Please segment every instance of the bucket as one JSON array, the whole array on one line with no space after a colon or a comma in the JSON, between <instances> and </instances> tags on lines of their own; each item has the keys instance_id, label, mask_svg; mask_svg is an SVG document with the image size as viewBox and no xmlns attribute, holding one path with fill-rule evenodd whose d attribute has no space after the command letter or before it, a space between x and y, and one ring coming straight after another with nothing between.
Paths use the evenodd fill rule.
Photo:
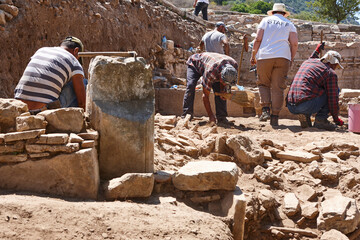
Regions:
<instances>
[{"instance_id":1,"label":"bucket","mask_svg":"<svg viewBox=\"0 0 360 240\"><path fill-rule=\"evenodd\" d=\"M349 131L357 133L360 133L360 104L349 104L348 107L348 127Z\"/></svg>"}]
</instances>

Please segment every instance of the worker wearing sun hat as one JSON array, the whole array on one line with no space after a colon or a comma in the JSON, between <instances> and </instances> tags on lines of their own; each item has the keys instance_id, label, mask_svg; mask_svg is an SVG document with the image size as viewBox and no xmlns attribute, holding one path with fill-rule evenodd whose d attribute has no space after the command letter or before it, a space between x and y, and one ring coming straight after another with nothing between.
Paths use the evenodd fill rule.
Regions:
<instances>
[{"instance_id":1,"label":"worker wearing sun hat","mask_svg":"<svg viewBox=\"0 0 360 240\"><path fill-rule=\"evenodd\" d=\"M342 58L338 52L330 50L323 57L319 59L319 50L324 48L324 44L319 44L309 59L303 62L294 78L289 90L287 98L287 106L290 112L297 115L302 128L312 127L310 116L316 113L314 127L327 130L335 130L337 125L341 126L345 123L339 118L339 112L338 79L335 70L343 67L340 63ZM332 124L327 119L330 112L336 125Z\"/></svg>"},{"instance_id":2,"label":"worker wearing sun hat","mask_svg":"<svg viewBox=\"0 0 360 240\"><path fill-rule=\"evenodd\" d=\"M82 66L79 61L79 52L83 51L84 47L80 39L72 36L68 36L61 42L59 47L44 47L39 49L32 57L15 89L15 98L21 100L27 104L31 113L34 114L49 108L64 107L81 107L85 109L85 99L84 72ZM63 92L68 88L71 90ZM76 98L76 103L72 104Z\"/></svg>"},{"instance_id":3,"label":"worker wearing sun hat","mask_svg":"<svg viewBox=\"0 0 360 240\"><path fill-rule=\"evenodd\" d=\"M271 126L278 126L278 117L279 113L282 108L284 99L284 91L286 87L285 81L292 62L294 59L298 46L298 40L296 28L292 22L286 18L290 13L285 9L285 5L281 3L275 3L272 10L268 11L268 16L263 19L258 26L257 33L253 47L251 59L250 58L251 65L257 65L257 71L258 77L257 84L259 89L260 101L262 108L262 113L260 117L260 121L267 121L269 118Z\"/></svg>"}]
</instances>

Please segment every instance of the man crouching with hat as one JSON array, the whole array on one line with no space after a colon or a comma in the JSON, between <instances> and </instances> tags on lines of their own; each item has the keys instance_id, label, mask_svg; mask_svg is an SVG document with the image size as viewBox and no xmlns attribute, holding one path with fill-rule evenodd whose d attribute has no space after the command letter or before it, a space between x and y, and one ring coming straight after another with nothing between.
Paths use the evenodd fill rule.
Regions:
<instances>
[{"instance_id":1,"label":"man crouching with hat","mask_svg":"<svg viewBox=\"0 0 360 240\"><path fill-rule=\"evenodd\" d=\"M226 100L219 96L215 96L216 119L210 107L209 95L212 88L214 92L231 92L231 86L236 85L237 75L237 69L238 65L234 59L228 56L222 54L209 52L193 54L187 61L187 86L183 102L183 111L182 118L189 114L193 117L193 109L195 93L195 87L198 81L202 76L203 96L203 100L204 106L209 117L209 121L224 124L228 124L227 113Z\"/></svg>"},{"instance_id":2,"label":"man crouching with hat","mask_svg":"<svg viewBox=\"0 0 360 240\"><path fill-rule=\"evenodd\" d=\"M322 58L318 58L320 50L324 49L324 43L318 45L316 49L308 60L304 61L299 69L290 87L287 98L287 106L290 112L297 115L302 128L312 127L310 116L316 113L314 127L331 131L336 129L337 125L341 126L345 123L339 118L339 96L338 79L335 70L338 68L343 68L340 63L341 59L341 55L335 51L328 51ZM327 120L329 112L332 116L336 126Z\"/></svg>"},{"instance_id":3,"label":"man crouching with hat","mask_svg":"<svg viewBox=\"0 0 360 240\"><path fill-rule=\"evenodd\" d=\"M76 37L70 36L62 40L59 47L44 47L39 49L31 58L18 84L15 89L15 98L25 102L28 106L30 113L35 114L49 108L64 107L80 107L85 109L86 97L84 82L84 72L81 64L79 61L79 52L84 51L83 43ZM72 104L72 99L76 99L76 104Z\"/></svg>"}]
</instances>

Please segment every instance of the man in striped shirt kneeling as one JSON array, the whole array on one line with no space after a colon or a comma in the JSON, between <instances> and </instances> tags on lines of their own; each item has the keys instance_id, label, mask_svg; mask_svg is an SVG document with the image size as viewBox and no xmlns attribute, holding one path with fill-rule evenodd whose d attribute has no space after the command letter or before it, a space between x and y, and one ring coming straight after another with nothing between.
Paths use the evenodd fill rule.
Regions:
<instances>
[{"instance_id":1,"label":"man in striped shirt kneeling","mask_svg":"<svg viewBox=\"0 0 360 240\"><path fill-rule=\"evenodd\" d=\"M58 105L58 107L80 107L85 109L86 99L84 80L84 71L80 62L78 53L84 50L83 44L78 38L70 36L64 39L61 43L59 47L44 47L39 49L31 58L18 84L15 89L15 98L20 100L26 103L31 113L35 114L48 108L52 105Z\"/></svg>"}]
</instances>

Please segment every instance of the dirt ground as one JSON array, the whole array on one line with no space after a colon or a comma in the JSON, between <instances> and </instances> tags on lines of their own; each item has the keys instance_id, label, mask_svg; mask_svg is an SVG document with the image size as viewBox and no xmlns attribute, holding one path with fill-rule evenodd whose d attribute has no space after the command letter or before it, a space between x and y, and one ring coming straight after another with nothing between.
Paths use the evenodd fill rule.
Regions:
<instances>
[{"instance_id":1,"label":"dirt ground","mask_svg":"<svg viewBox=\"0 0 360 240\"><path fill-rule=\"evenodd\" d=\"M36 196L28 194L1 192L0 197L0 239L222 239L232 239L228 218L213 215L188 204L174 194L154 194L148 199L109 202L99 201L82 201L70 199L62 199L45 196ZM257 141L268 139L277 144L283 144L288 149L300 149L308 143L316 141L323 141L336 143L343 142L359 146L360 140L360 135L345 131L328 132L312 128L302 130L297 120L279 119L280 126L274 130L268 123L260 123L257 118L228 118L234 122L234 126L217 126L218 134L223 133L249 136ZM284 182L282 187L273 187L259 182L254 178L253 169L241 166L243 173L239 179L238 184L245 194L249 196L263 188L271 189L280 203L284 193L290 191L295 185ZM209 159L209 156L195 159L176 153L164 153L156 147L155 154L155 170L177 170L187 162L202 159ZM247 222L247 226L259 234L247 234L247 239L271 239L264 229L266 225L274 224L268 219L263 219L262 226L256 228ZM205 117L193 119L189 127L198 125L198 132L205 132L210 128ZM359 157L352 156L347 160L341 162L360 170ZM357 199L360 192L359 187L355 187L350 191L342 189L344 195ZM155 127L155 136L166 130ZM342 184L330 186L334 189L341 189ZM266 161L265 165L271 165L278 160ZM315 187L320 191L324 191L324 185ZM286 239L309 239L294 236ZM316 230L310 223L306 228ZM263 234L268 237L263 238L258 235ZM176 134L176 130L172 129L172 134ZM283 220L283 225L290 225ZM299 167L305 167L301 163Z\"/></svg>"}]
</instances>

